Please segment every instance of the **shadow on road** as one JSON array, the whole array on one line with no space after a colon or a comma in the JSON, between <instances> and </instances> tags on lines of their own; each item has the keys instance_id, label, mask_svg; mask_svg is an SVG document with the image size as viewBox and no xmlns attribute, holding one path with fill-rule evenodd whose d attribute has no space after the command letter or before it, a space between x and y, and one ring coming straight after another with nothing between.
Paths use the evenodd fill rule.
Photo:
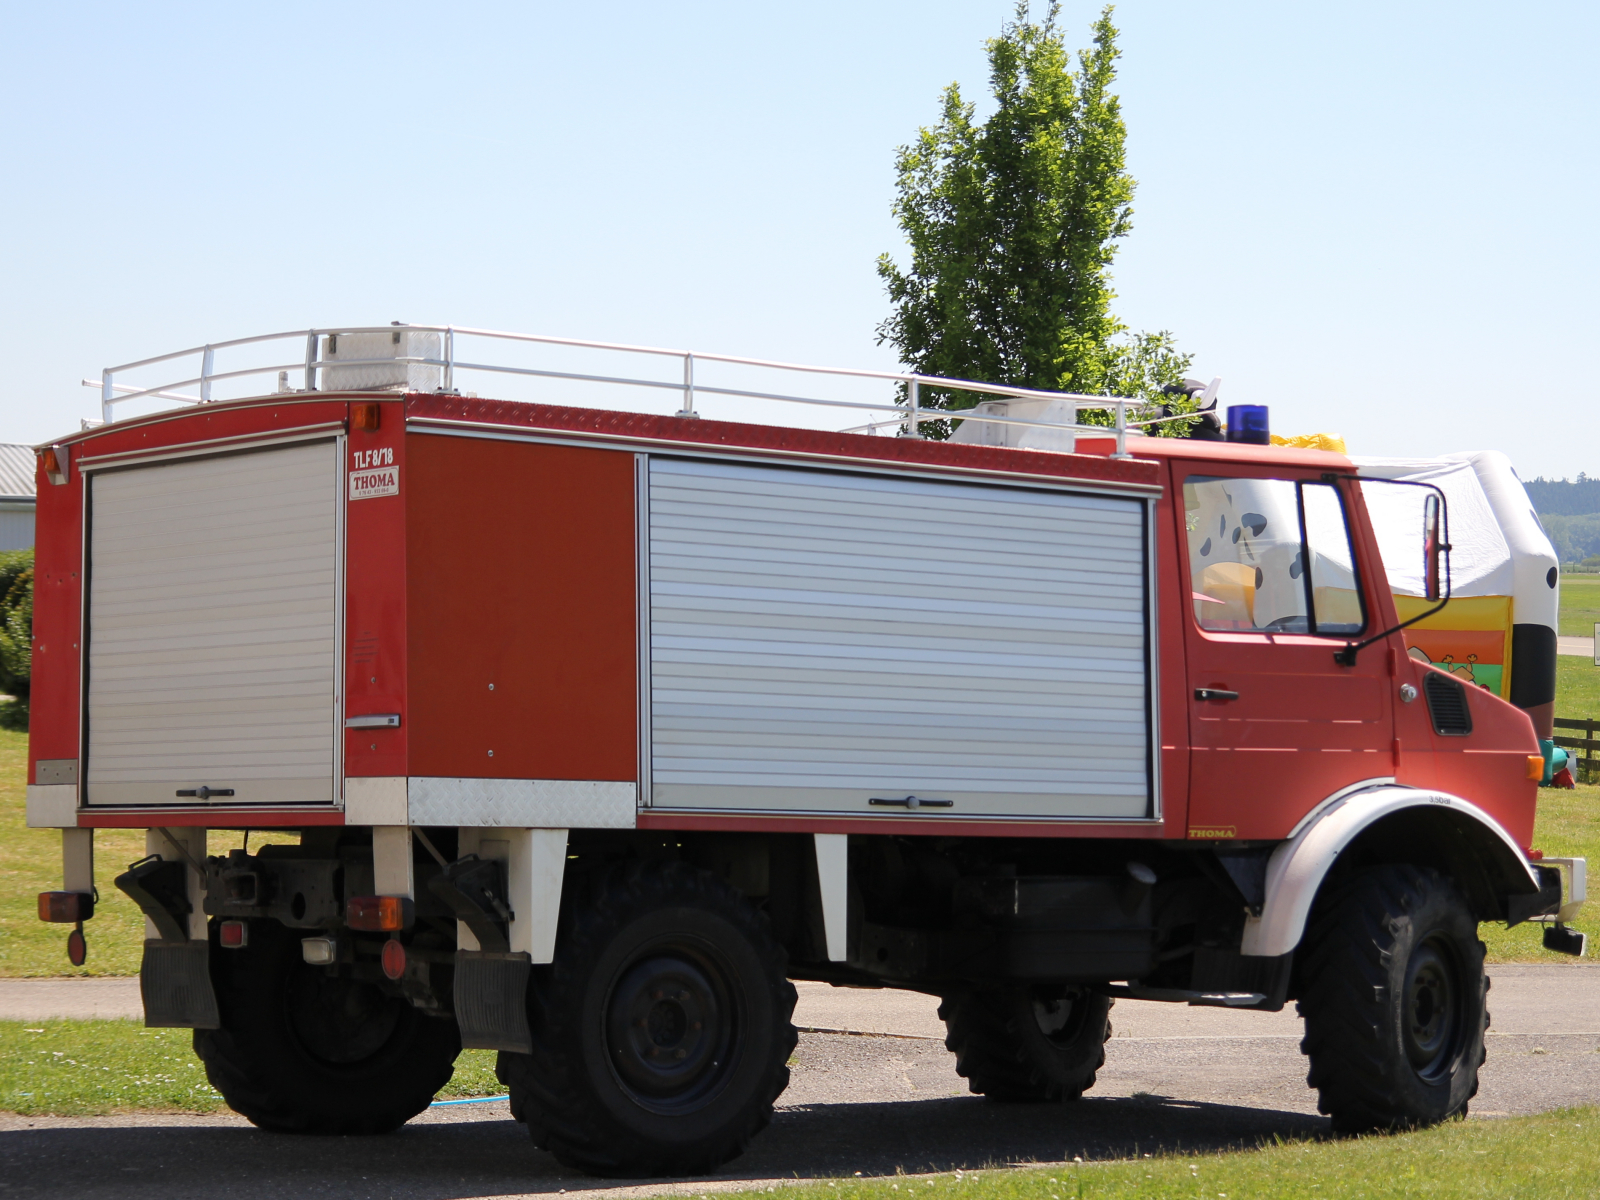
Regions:
<instances>
[{"instance_id":1,"label":"shadow on road","mask_svg":"<svg viewBox=\"0 0 1600 1200\"><path fill-rule=\"evenodd\" d=\"M648 1181L606 1181L579 1175L533 1147L522 1127L506 1119L415 1123L390 1136L374 1138L303 1138L240 1127L196 1126L176 1119L170 1124L38 1128L0 1133L0 1163L7 1195L180 1199L225 1195L237 1200L331 1192L425 1200L634 1187L653 1191ZM1194 1153L1258 1145L1265 1140L1327 1136L1327 1121L1297 1113L1141 1096L1089 1099L1067 1106L1002 1106L971 1097L874 1104L829 1104L782 1110L747 1154L704 1182L723 1186L740 1181L921 1172L1072 1159L1126 1158L1162 1150Z\"/></svg>"}]
</instances>

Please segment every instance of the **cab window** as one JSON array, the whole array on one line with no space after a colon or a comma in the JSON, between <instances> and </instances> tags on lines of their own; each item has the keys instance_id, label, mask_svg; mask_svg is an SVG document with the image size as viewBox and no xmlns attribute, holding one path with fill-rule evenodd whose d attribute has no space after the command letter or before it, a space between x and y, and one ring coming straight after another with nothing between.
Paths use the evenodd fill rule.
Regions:
<instances>
[{"instance_id":1,"label":"cab window","mask_svg":"<svg viewBox=\"0 0 1600 1200\"><path fill-rule=\"evenodd\" d=\"M1193 607L1198 625L1209 630L1348 636L1363 631L1366 621L1344 507L1336 486L1321 482L1190 475L1183 487Z\"/></svg>"}]
</instances>

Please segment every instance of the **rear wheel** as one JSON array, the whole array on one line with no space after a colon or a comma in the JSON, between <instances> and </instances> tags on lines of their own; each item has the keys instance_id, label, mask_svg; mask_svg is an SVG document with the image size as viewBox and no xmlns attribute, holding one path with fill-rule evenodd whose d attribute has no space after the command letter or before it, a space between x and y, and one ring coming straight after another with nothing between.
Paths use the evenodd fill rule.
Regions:
<instances>
[{"instance_id":1,"label":"rear wheel","mask_svg":"<svg viewBox=\"0 0 1600 1200\"><path fill-rule=\"evenodd\" d=\"M500 1054L498 1073L512 1094L513 1112L526 1123L536 1143L569 1165L597 1175L701 1174L738 1155L771 1118L773 1103L789 1082L787 1060L798 1039L791 1020L796 994L785 974L785 958L762 917L741 895L710 874L679 864L629 863L606 870L577 886L568 898L554 964L535 970L528 1001L533 1054Z\"/></svg>"},{"instance_id":2,"label":"rear wheel","mask_svg":"<svg viewBox=\"0 0 1600 1200\"><path fill-rule=\"evenodd\" d=\"M1105 1063L1104 1045L1110 1036L1110 998L1082 987L1044 987L1015 984L999 988L975 988L944 996L938 1013L947 1025L946 1047L955 1053L957 1073L968 1079L970 1091L996 1100L1033 1102L1074 1101L1095 1083L1098 1069Z\"/></svg>"},{"instance_id":3,"label":"rear wheel","mask_svg":"<svg viewBox=\"0 0 1600 1200\"><path fill-rule=\"evenodd\" d=\"M1417 1127L1464 1114L1477 1086L1488 1021L1483 943L1466 899L1451 881L1433 869L1393 865L1363 871L1317 904L1300 959L1300 1012L1307 1024L1302 1049L1312 1060L1307 1082L1319 1090L1319 1107L1340 1131Z\"/></svg>"},{"instance_id":4,"label":"rear wheel","mask_svg":"<svg viewBox=\"0 0 1600 1200\"><path fill-rule=\"evenodd\" d=\"M389 1132L422 1111L450 1078L460 1046L454 1023L423 1015L402 997L388 995L379 985L333 974L303 962L299 937L275 924L254 922L248 948L224 951L213 937L209 960L223 1028L194 1031L194 1045L211 1082L230 1107L264 1129L315 1134L372 1134Z\"/></svg>"}]
</instances>

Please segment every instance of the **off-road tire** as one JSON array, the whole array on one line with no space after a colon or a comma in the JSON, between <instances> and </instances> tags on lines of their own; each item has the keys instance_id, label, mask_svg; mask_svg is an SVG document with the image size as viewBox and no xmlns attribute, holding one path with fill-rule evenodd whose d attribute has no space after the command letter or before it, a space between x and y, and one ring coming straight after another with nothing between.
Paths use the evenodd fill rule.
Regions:
<instances>
[{"instance_id":1,"label":"off-road tire","mask_svg":"<svg viewBox=\"0 0 1600 1200\"><path fill-rule=\"evenodd\" d=\"M1077 1100L1095 1083L1098 1070L1105 1063L1105 1044L1111 1035L1109 1013L1113 1000L1088 989L1041 988L1020 983L996 988L971 988L944 996L938 1012L947 1027L946 1048L956 1054L956 1072L967 1079L970 1091L994 1100L1016 1102L1061 1102ZM1059 1006L1071 1005L1063 1020Z\"/></svg>"},{"instance_id":2,"label":"off-road tire","mask_svg":"<svg viewBox=\"0 0 1600 1200\"><path fill-rule=\"evenodd\" d=\"M620 1177L705 1173L738 1155L771 1120L773 1103L789 1083L788 1060L798 1040L791 1019L797 994L786 976L786 958L759 910L715 876L680 863L629 862L573 878L564 901L554 963L534 969L529 990L530 1055L500 1053L498 1073L536 1144L566 1165L597 1175Z\"/></svg>"},{"instance_id":3,"label":"off-road tire","mask_svg":"<svg viewBox=\"0 0 1600 1200\"><path fill-rule=\"evenodd\" d=\"M1299 1010L1307 1029L1300 1049L1311 1059L1307 1082L1319 1090L1319 1108L1341 1132L1420 1127L1463 1114L1476 1091L1488 1024L1484 950L1469 903L1454 883L1434 869L1391 864L1362 871L1317 901L1298 960Z\"/></svg>"},{"instance_id":4,"label":"off-road tire","mask_svg":"<svg viewBox=\"0 0 1600 1200\"><path fill-rule=\"evenodd\" d=\"M451 1076L460 1045L455 1023L424 1015L403 998L385 994L378 985L330 976L325 968L304 964L298 934L263 920L251 924L248 948L220 949L213 920L210 966L223 1028L194 1031L194 1047L212 1084L230 1107L261 1128L282 1132L330 1135L387 1133L423 1111Z\"/></svg>"}]
</instances>

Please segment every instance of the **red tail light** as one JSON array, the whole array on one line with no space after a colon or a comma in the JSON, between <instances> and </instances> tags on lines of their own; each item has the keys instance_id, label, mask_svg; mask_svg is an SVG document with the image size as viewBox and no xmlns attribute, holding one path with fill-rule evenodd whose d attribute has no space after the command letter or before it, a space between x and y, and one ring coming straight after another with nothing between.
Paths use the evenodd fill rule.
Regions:
<instances>
[{"instance_id":1,"label":"red tail light","mask_svg":"<svg viewBox=\"0 0 1600 1200\"><path fill-rule=\"evenodd\" d=\"M409 923L411 902L407 898L388 896L352 897L347 904L346 920L351 929L372 932L387 932L403 930Z\"/></svg>"},{"instance_id":2,"label":"red tail light","mask_svg":"<svg viewBox=\"0 0 1600 1200\"><path fill-rule=\"evenodd\" d=\"M243 921L233 920L222 922L219 926L219 943L223 948L234 949L245 948L248 944L248 924Z\"/></svg>"},{"instance_id":3,"label":"red tail light","mask_svg":"<svg viewBox=\"0 0 1600 1200\"><path fill-rule=\"evenodd\" d=\"M404 945L399 940L390 940L384 944L381 954L381 966L386 977L393 981L399 980L405 972L407 957Z\"/></svg>"},{"instance_id":4,"label":"red tail light","mask_svg":"<svg viewBox=\"0 0 1600 1200\"><path fill-rule=\"evenodd\" d=\"M91 918L94 910L94 901L91 893L79 892L43 892L38 894L38 918L42 921L52 923L77 923Z\"/></svg>"}]
</instances>

